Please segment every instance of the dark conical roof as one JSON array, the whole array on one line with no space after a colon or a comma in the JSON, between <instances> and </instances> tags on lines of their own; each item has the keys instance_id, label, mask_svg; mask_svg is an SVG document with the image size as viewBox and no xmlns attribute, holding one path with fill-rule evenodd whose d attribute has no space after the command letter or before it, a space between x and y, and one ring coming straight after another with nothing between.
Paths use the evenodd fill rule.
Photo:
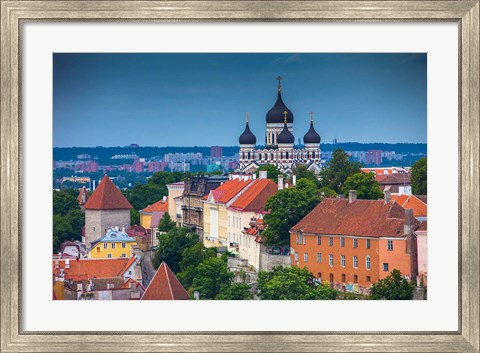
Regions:
<instances>
[{"instance_id":1,"label":"dark conical roof","mask_svg":"<svg viewBox=\"0 0 480 353\"><path fill-rule=\"evenodd\" d=\"M278 135L277 139L277 143L280 144L293 144L294 142L294 137L292 133L288 130L287 124L285 121L284 126L284 127L280 134Z\"/></svg>"},{"instance_id":2,"label":"dark conical roof","mask_svg":"<svg viewBox=\"0 0 480 353\"><path fill-rule=\"evenodd\" d=\"M278 92L277 100L274 106L267 112L266 117L266 122L269 123L283 123L284 121L284 113L286 110L288 114L287 118L287 122L289 123L293 123L294 118L293 114L290 109L286 106L282 99L281 92L280 88Z\"/></svg>"},{"instance_id":3,"label":"dark conical roof","mask_svg":"<svg viewBox=\"0 0 480 353\"><path fill-rule=\"evenodd\" d=\"M240 135L239 139L239 143L242 145L255 145L256 143L256 138L254 134L250 130L248 121L247 120L246 125L244 132Z\"/></svg>"},{"instance_id":4,"label":"dark conical roof","mask_svg":"<svg viewBox=\"0 0 480 353\"><path fill-rule=\"evenodd\" d=\"M310 128L306 134L304 136L304 143L318 143L318 145L321 141L320 135L316 132L313 125L313 121L311 121Z\"/></svg>"}]
</instances>

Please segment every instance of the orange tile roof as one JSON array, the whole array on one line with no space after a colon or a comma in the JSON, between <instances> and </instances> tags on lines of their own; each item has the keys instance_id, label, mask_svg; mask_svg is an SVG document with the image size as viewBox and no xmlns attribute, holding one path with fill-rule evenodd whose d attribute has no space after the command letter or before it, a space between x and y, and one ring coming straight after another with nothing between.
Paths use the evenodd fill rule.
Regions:
<instances>
[{"instance_id":1,"label":"orange tile roof","mask_svg":"<svg viewBox=\"0 0 480 353\"><path fill-rule=\"evenodd\" d=\"M234 197L248 185L253 181L251 180L247 180L233 179L227 181L212 191L212 194L216 203L220 203L224 204L230 201Z\"/></svg>"},{"instance_id":2,"label":"orange tile roof","mask_svg":"<svg viewBox=\"0 0 480 353\"><path fill-rule=\"evenodd\" d=\"M88 193L85 187L81 187L83 188L79 188L79 195L77 196L77 200L78 204L83 205L88 201Z\"/></svg>"},{"instance_id":3,"label":"orange tile roof","mask_svg":"<svg viewBox=\"0 0 480 353\"><path fill-rule=\"evenodd\" d=\"M414 215L416 217L427 217L427 206L424 202L414 195L408 195L404 194L398 195L392 195L392 200L396 202L405 209L409 208L413 209Z\"/></svg>"},{"instance_id":4,"label":"orange tile roof","mask_svg":"<svg viewBox=\"0 0 480 353\"><path fill-rule=\"evenodd\" d=\"M130 209L133 207L131 205L121 192L113 183L107 175L105 175L100 183L98 187L92 194L89 198L85 205L85 209L96 209L100 210L113 209Z\"/></svg>"},{"instance_id":5,"label":"orange tile roof","mask_svg":"<svg viewBox=\"0 0 480 353\"><path fill-rule=\"evenodd\" d=\"M104 259L73 259L69 260L70 268L65 268L66 263L66 259L57 259L52 261L53 273L56 275L60 274L60 269L64 269L64 279L71 279L75 281L86 280L93 278L106 278L121 277L134 262L136 257L132 257L130 258ZM56 261L58 264L59 268L56 268Z\"/></svg>"},{"instance_id":6,"label":"orange tile roof","mask_svg":"<svg viewBox=\"0 0 480 353\"><path fill-rule=\"evenodd\" d=\"M347 199L326 198L318 205L313 210L291 229L291 231L297 231L301 230L306 233L333 235L345 235L379 237L387 236L390 237L404 237L405 211L400 205L393 201L386 203L382 200L357 200L352 203Z\"/></svg>"},{"instance_id":7,"label":"orange tile roof","mask_svg":"<svg viewBox=\"0 0 480 353\"><path fill-rule=\"evenodd\" d=\"M191 298L187 292L165 262L162 262L151 281L147 287L141 299L142 300L187 300Z\"/></svg>"},{"instance_id":8,"label":"orange tile roof","mask_svg":"<svg viewBox=\"0 0 480 353\"><path fill-rule=\"evenodd\" d=\"M268 199L273 196L277 192L278 188L276 183L269 179L256 179L249 188L244 191L230 206L230 208L242 211L252 211L263 212L266 203Z\"/></svg>"},{"instance_id":9,"label":"orange tile roof","mask_svg":"<svg viewBox=\"0 0 480 353\"><path fill-rule=\"evenodd\" d=\"M146 213L161 212L168 212L168 198L167 196L166 201L160 200L153 204L148 206L142 210L142 211Z\"/></svg>"}]
</instances>

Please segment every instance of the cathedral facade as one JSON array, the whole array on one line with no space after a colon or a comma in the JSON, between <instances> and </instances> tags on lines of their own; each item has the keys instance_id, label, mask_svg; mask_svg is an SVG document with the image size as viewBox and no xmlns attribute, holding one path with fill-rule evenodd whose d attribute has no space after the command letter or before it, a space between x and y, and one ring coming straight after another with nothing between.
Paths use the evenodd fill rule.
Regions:
<instances>
[{"instance_id":1,"label":"cathedral facade","mask_svg":"<svg viewBox=\"0 0 480 353\"><path fill-rule=\"evenodd\" d=\"M267 112L266 117L265 147L261 148L256 148L256 138L249 128L248 115L245 129L239 138L240 148L240 155L238 172L252 173L262 165L270 164L274 165L282 172L288 174L292 174L292 169L299 165L303 165L313 172L318 173L321 169L320 146L321 139L319 134L315 130L313 124L313 114L311 114L310 128L304 136L303 140L304 144L304 148L294 148L295 139L293 133L294 116L290 109L284 104L281 93L281 76L278 79L278 94L277 99L273 107Z\"/></svg>"}]
</instances>

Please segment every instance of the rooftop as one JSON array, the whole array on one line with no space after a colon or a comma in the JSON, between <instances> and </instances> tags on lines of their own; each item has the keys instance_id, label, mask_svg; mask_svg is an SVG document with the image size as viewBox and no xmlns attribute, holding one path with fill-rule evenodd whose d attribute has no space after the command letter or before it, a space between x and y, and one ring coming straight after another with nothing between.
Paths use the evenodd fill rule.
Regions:
<instances>
[{"instance_id":1,"label":"rooftop","mask_svg":"<svg viewBox=\"0 0 480 353\"><path fill-rule=\"evenodd\" d=\"M301 231L306 233L330 235L344 235L372 237L404 237L405 211L398 203L391 201L387 203L383 200L356 200L350 203L348 199L344 199L326 198L318 205L306 216L290 230L294 232Z\"/></svg>"},{"instance_id":2,"label":"rooftop","mask_svg":"<svg viewBox=\"0 0 480 353\"><path fill-rule=\"evenodd\" d=\"M189 300L190 298L189 294L184 288L165 262L162 262L145 291L141 299L142 300Z\"/></svg>"},{"instance_id":3,"label":"rooftop","mask_svg":"<svg viewBox=\"0 0 480 353\"><path fill-rule=\"evenodd\" d=\"M84 207L86 209L95 209L99 210L116 209L131 209L132 206L121 192L114 184L106 174L102 179L98 187L92 194L88 199Z\"/></svg>"},{"instance_id":4,"label":"rooftop","mask_svg":"<svg viewBox=\"0 0 480 353\"><path fill-rule=\"evenodd\" d=\"M58 276L63 268L65 279L71 279L75 281L88 280L92 278L106 278L121 277L136 260L135 256L130 258L104 259L80 259L76 260L60 259L52 260L53 274ZM66 265L68 261L68 266Z\"/></svg>"},{"instance_id":5,"label":"rooftop","mask_svg":"<svg viewBox=\"0 0 480 353\"><path fill-rule=\"evenodd\" d=\"M277 192L278 188L276 183L269 179L265 178L266 179L257 179L252 182L251 186L242 193L230 206L231 209L242 211L249 211L264 212L265 205L268 199L273 196Z\"/></svg>"}]
</instances>

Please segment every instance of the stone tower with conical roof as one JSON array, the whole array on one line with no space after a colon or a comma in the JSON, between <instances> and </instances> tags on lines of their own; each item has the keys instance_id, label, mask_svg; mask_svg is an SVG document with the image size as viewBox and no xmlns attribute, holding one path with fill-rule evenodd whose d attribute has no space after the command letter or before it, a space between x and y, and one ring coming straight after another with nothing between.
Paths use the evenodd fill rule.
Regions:
<instances>
[{"instance_id":1,"label":"stone tower with conical roof","mask_svg":"<svg viewBox=\"0 0 480 353\"><path fill-rule=\"evenodd\" d=\"M281 77L278 77L277 99L273 107L267 112L266 117L265 146L262 148L256 148L256 138L250 129L248 119L248 115L245 130L239 138L240 148L240 158L238 172L252 173L261 165L270 164L274 165L284 173L291 174L293 169L298 165L305 165L308 169L317 173L321 170L320 147L320 136L315 130L313 123L313 112L311 116L310 128L304 137L304 148L295 148L294 144L295 138L293 134L293 128L294 116L292 112L285 104L282 97Z\"/></svg>"},{"instance_id":2,"label":"stone tower with conical roof","mask_svg":"<svg viewBox=\"0 0 480 353\"><path fill-rule=\"evenodd\" d=\"M99 238L105 234L110 227L118 227L127 229L130 225L130 210L132 206L106 174L102 179L99 185L88 199L84 206L85 212L85 236L84 243L90 248L91 242Z\"/></svg>"}]
</instances>

